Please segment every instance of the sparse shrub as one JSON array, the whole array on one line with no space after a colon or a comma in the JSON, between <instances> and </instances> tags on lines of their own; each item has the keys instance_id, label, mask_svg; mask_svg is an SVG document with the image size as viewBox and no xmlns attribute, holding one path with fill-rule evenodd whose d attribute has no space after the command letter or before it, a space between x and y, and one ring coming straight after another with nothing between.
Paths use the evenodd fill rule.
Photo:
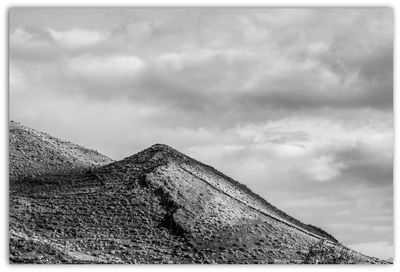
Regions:
<instances>
[{"instance_id":1,"label":"sparse shrub","mask_svg":"<svg viewBox=\"0 0 400 272\"><path fill-rule=\"evenodd\" d=\"M330 244L328 244L326 240L321 240L310 247L307 253L303 262L305 264L353 264L354 261L350 253L342 246L338 247Z\"/></svg>"}]
</instances>

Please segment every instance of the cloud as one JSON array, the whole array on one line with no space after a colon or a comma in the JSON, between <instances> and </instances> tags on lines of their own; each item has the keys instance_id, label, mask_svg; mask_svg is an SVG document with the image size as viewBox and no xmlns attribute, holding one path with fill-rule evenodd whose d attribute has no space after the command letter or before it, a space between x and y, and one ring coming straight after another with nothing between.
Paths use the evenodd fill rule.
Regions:
<instances>
[{"instance_id":1,"label":"cloud","mask_svg":"<svg viewBox=\"0 0 400 272\"><path fill-rule=\"evenodd\" d=\"M59 31L52 29L48 29L48 31L58 46L68 49L77 49L83 47L92 46L106 39L107 35L105 33L101 33L97 31L93 31L82 29L74 29L66 31Z\"/></svg>"},{"instance_id":2,"label":"cloud","mask_svg":"<svg viewBox=\"0 0 400 272\"><path fill-rule=\"evenodd\" d=\"M104 57L100 57L87 55L71 58L65 60L67 68L73 77L77 77L78 80L85 82L89 85L93 85L99 88L108 88L102 91L109 91L110 85L119 86L123 86L134 80L138 73L145 68L145 62L141 59L135 56L122 56L116 55Z\"/></svg>"},{"instance_id":3,"label":"cloud","mask_svg":"<svg viewBox=\"0 0 400 272\"><path fill-rule=\"evenodd\" d=\"M310 164L305 170L306 173L314 179L321 182L331 180L331 179L339 177L341 174L341 170L347 166L344 163L340 162L335 162L335 161L332 157L326 156L322 156L312 160Z\"/></svg>"},{"instance_id":4,"label":"cloud","mask_svg":"<svg viewBox=\"0 0 400 272\"><path fill-rule=\"evenodd\" d=\"M21 88L22 90L21 85L24 85L24 74L17 68L13 66L10 66L9 71L9 79L10 91L14 92L20 90Z\"/></svg>"},{"instance_id":5,"label":"cloud","mask_svg":"<svg viewBox=\"0 0 400 272\"><path fill-rule=\"evenodd\" d=\"M384 260L388 260L392 257L393 259L394 249L393 244L391 244L387 242L377 242L373 243L364 243L354 244L350 245L351 248L367 255L371 256L375 256Z\"/></svg>"},{"instance_id":6,"label":"cloud","mask_svg":"<svg viewBox=\"0 0 400 272\"><path fill-rule=\"evenodd\" d=\"M19 60L39 63L44 61L48 61L60 57L60 52L51 39L45 31L41 29L16 27L16 28L10 30L9 38L10 50L10 62Z\"/></svg>"},{"instance_id":7,"label":"cloud","mask_svg":"<svg viewBox=\"0 0 400 272\"><path fill-rule=\"evenodd\" d=\"M19 54L36 56L52 50L67 61L59 63L59 74L56 79L63 85L73 84L81 85L79 94L85 93L91 99L115 99L126 98L135 100L139 98L152 106L158 104L161 94L171 109L185 113L192 110L194 114L227 115L217 119L230 123L237 121L261 118L273 111L317 110L325 107L338 108L371 108L391 110L393 95L392 63L393 51L393 29L390 9L377 9L372 12L365 10L283 10L259 12L246 11L242 12L226 11L216 14L210 11L202 20L204 24L182 23L182 19L194 20L198 13L181 11L182 18L170 18L163 16L156 20L142 15L133 21L124 17L127 22L110 30L95 30L76 27L60 32L48 26L41 35L31 29L20 29L14 33L22 46ZM114 55L132 56L146 62L146 68L139 77L134 72L136 80L130 80L125 70L118 68L107 76L107 84L99 84L98 73L87 66L104 61L106 63L124 61L115 59ZM74 79L61 68L65 64L77 70L82 64L82 76ZM258 40L240 37L252 29ZM293 24L294 30L282 32L289 24ZM341 27L337 26L337 18L346 18L339 23ZM383 32L375 32L375 28L384 28ZM282 18L277 19L277 14L284 14ZM70 49L80 49L73 54ZM70 88L71 93L77 88ZM354 28L356 24L363 27ZM317 19L320 23L315 25Z\"/></svg>"},{"instance_id":8,"label":"cloud","mask_svg":"<svg viewBox=\"0 0 400 272\"><path fill-rule=\"evenodd\" d=\"M362 139L356 142L355 146L344 149L337 152L338 158L348 163L351 167L346 170L347 174L357 177L360 180L373 182L374 184L378 183L391 184L393 179L393 167L392 163L393 161L393 136L391 131L385 131L387 132L382 132L377 135L370 134L370 139ZM383 135L378 138L379 134Z\"/></svg>"}]
</instances>

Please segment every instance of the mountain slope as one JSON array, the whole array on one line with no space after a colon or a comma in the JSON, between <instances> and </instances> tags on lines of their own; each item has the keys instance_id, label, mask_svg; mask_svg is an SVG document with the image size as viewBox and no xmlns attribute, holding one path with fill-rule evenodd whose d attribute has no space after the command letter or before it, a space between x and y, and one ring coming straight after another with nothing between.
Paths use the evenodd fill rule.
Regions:
<instances>
[{"instance_id":1,"label":"mountain slope","mask_svg":"<svg viewBox=\"0 0 400 272\"><path fill-rule=\"evenodd\" d=\"M111 159L97 152L69 142L61 140L44 133L26 127L17 122L10 121L9 126L9 154L10 180L27 176L37 176L44 175L48 173L64 172L76 168L85 168L103 165L112 162Z\"/></svg>"},{"instance_id":2,"label":"mountain slope","mask_svg":"<svg viewBox=\"0 0 400 272\"><path fill-rule=\"evenodd\" d=\"M32 177L28 173L42 170L40 164L44 159L33 165L28 164L24 170L26 175L13 175L10 182L10 262L17 263L300 263L309 262L314 263L323 259L322 252L327 263L379 263L378 259L367 257L342 246L331 236L318 228L306 225L279 210L241 184L227 177L213 168L203 164L167 146L158 144L123 160L101 165L107 159L96 153L78 152L70 171L59 171L61 167L47 168L43 174ZM25 136L24 141L14 140L10 142L10 163L16 163L19 157L13 155L15 142L25 151L24 143L30 143L35 135ZM70 153L60 152L59 157L68 157ZM39 155L48 158L46 153L50 148Z\"/></svg>"}]
</instances>

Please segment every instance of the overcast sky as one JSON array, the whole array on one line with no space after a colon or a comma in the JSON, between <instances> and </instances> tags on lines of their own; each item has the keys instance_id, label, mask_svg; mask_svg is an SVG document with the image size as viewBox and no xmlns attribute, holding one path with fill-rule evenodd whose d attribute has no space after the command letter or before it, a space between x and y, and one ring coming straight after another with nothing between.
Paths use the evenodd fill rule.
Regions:
<instances>
[{"instance_id":1,"label":"overcast sky","mask_svg":"<svg viewBox=\"0 0 400 272\"><path fill-rule=\"evenodd\" d=\"M272 203L300 220L323 228L345 244L370 255L386 258L393 255L393 11L389 9L123 9L36 9L12 9L9 14L10 98L10 117L28 126L94 149L117 160L131 155L156 143L165 143L197 159L213 166L249 187Z\"/></svg>"}]
</instances>

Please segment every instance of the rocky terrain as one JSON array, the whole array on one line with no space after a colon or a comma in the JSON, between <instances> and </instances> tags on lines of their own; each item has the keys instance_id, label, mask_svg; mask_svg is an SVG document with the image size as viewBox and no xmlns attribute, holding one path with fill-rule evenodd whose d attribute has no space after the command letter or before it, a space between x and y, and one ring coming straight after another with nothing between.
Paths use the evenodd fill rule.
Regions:
<instances>
[{"instance_id":1,"label":"rocky terrain","mask_svg":"<svg viewBox=\"0 0 400 272\"><path fill-rule=\"evenodd\" d=\"M85 168L103 165L112 162L111 159L93 150L88 149L72 143L61 140L44 133L26 127L17 122L11 121L9 127L9 151L10 179L33 178L43 175L69 171L76 168Z\"/></svg>"},{"instance_id":2,"label":"rocky terrain","mask_svg":"<svg viewBox=\"0 0 400 272\"><path fill-rule=\"evenodd\" d=\"M9 140L10 171L9 258L11 263L126 263L130 264L145 263L263 263L386 263L380 260L360 254L342 245L332 236L321 229L301 222L281 211L243 185L209 166L195 160L165 145L157 144L132 156L116 162L96 152L25 127L18 123L11 122Z\"/></svg>"}]
</instances>

